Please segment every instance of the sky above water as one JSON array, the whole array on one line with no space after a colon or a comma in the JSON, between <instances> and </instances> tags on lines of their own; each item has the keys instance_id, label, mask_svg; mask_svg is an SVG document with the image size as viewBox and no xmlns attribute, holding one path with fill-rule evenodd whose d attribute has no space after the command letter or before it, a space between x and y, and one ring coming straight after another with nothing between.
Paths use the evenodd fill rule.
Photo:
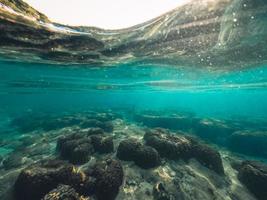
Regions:
<instances>
[{"instance_id":1,"label":"sky above water","mask_svg":"<svg viewBox=\"0 0 267 200\"><path fill-rule=\"evenodd\" d=\"M79 25L94 26L102 28L111 29L115 29L126 28L146 21L154 18L164 13L169 11L182 4L190 0L111 0L43 0L24 0L36 9L48 16L51 20L60 23L71 25Z\"/></svg>"}]
</instances>

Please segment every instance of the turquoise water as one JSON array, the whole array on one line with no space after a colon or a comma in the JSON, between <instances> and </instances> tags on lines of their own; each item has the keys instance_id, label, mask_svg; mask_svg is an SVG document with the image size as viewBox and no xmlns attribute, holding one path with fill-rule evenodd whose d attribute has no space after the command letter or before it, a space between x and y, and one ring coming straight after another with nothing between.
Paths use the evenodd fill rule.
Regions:
<instances>
[{"instance_id":1,"label":"turquoise water","mask_svg":"<svg viewBox=\"0 0 267 200\"><path fill-rule=\"evenodd\" d=\"M85 65L50 65L0 61L0 93L1 137L4 139L13 135L26 134L11 123L18 118L26 119L30 122L32 116L45 120L50 115L65 116L89 111L118 113L129 121L134 120L134 124L142 122L144 126L160 127L191 132L198 132L197 124L191 124L192 127L184 128L164 122L151 122L144 121L135 116L150 114L159 117L169 117L175 115L186 116L189 121L193 119L202 120L206 119L213 120L221 120L225 126L233 127L233 131L267 131L267 66L261 66L248 69L234 70L235 71L205 68L198 69L174 66L136 65L123 65L111 67L89 67ZM220 126L210 134L205 132L196 135L205 140L228 149L228 142L219 142L229 135L220 135ZM240 149L236 151L246 156L253 156L265 160L265 151L259 155L253 151L253 144L246 144L250 146L248 151ZM236 130L236 123L240 123ZM266 138L262 138L265 145ZM34 126L30 130L34 132ZM3 156L7 151L3 150ZM174 123L184 123L179 121Z\"/></svg>"},{"instance_id":2,"label":"turquoise water","mask_svg":"<svg viewBox=\"0 0 267 200\"><path fill-rule=\"evenodd\" d=\"M190 112L203 117L211 117L228 118L232 117L261 118L267 118L267 66L261 66L249 69L234 71L226 71L202 69L184 69L180 67L164 66L129 66L125 65L116 67L96 68L76 65L66 66L38 64L29 64L6 62L1 62L0 80L1 110L2 115L16 113L22 113L30 110L35 111L60 111L86 109L93 107L121 109L146 110L156 110L164 112L164 110L172 110Z\"/></svg>"},{"instance_id":3,"label":"turquoise water","mask_svg":"<svg viewBox=\"0 0 267 200\"><path fill-rule=\"evenodd\" d=\"M121 30L108 30L92 27L73 27L54 23L21 0L0 0L0 200L174 200L266 200L267 194L267 18L267 5L265 0L197 0L188 1L171 11L147 22Z\"/></svg>"}]
</instances>

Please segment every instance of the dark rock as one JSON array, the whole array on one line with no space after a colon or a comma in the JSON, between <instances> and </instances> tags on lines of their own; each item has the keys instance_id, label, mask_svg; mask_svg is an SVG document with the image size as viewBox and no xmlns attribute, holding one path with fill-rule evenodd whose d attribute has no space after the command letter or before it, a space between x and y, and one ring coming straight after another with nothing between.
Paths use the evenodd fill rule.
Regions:
<instances>
[{"instance_id":1,"label":"dark rock","mask_svg":"<svg viewBox=\"0 0 267 200\"><path fill-rule=\"evenodd\" d=\"M257 156L267 158L267 148L266 150L267 144L267 132L253 131L239 131L232 134L229 139L229 148L233 151L246 154L246 155Z\"/></svg>"},{"instance_id":2,"label":"dark rock","mask_svg":"<svg viewBox=\"0 0 267 200\"><path fill-rule=\"evenodd\" d=\"M88 131L88 136L93 135L100 135L104 134L104 130L101 128L90 128Z\"/></svg>"},{"instance_id":3,"label":"dark rock","mask_svg":"<svg viewBox=\"0 0 267 200\"><path fill-rule=\"evenodd\" d=\"M96 181L95 184L95 194L99 200L111 200L115 199L118 193L120 187L123 181L123 169L121 163L118 161L109 159L107 160L96 163L96 165L90 170L89 175L89 176L94 177Z\"/></svg>"},{"instance_id":4,"label":"dark rock","mask_svg":"<svg viewBox=\"0 0 267 200\"><path fill-rule=\"evenodd\" d=\"M171 195L167 192L163 184L161 183L157 183L153 188L153 194L154 200L171 200L173 199Z\"/></svg>"},{"instance_id":5,"label":"dark rock","mask_svg":"<svg viewBox=\"0 0 267 200\"><path fill-rule=\"evenodd\" d=\"M142 145L142 144L135 139L126 139L128 140L123 140L119 145L117 152L117 157L122 160L129 161L134 161L136 165L137 165L142 168L146 169L155 167L159 165L160 163L160 157L158 153L154 148L147 146Z\"/></svg>"},{"instance_id":6,"label":"dark rock","mask_svg":"<svg viewBox=\"0 0 267 200\"><path fill-rule=\"evenodd\" d=\"M16 199L21 200L38 200L45 196L47 193L58 186L58 184L66 184L72 186L78 186L83 182L83 178L82 174L76 172L73 166L62 161L53 160L51 161L45 161L41 163L38 163L28 167L21 172L16 181L14 186L14 190Z\"/></svg>"},{"instance_id":7,"label":"dark rock","mask_svg":"<svg viewBox=\"0 0 267 200\"><path fill-rule=\"evenodd\" d=\"M72 140L80 139L84 136L82 134L78 133L71 133L73 134L64 135L58 138L57 143L57 150L61 150L61 149L65 142Z\"/></svg>"},{"instance_id":8,"label":"dark rock","mask_svg":"<svg viewBox=\"0 0 267 200\"><path fill-rule=\"evenodd\" d=\"M155 129L153 130L148 130L145 134L144 138L145 140L147 145L151 146L157 150L162 157L164 157L175 160L181 159L188 158L190 149L190 141L188 141L185 137L168 134L165 129Z\"/></svg>"},{"instance_id":9,"label":"dark rock","mask_svg":"<svg viewBox=\"0 0 267 200\"><path fill-rule=\"evenodd\" d=\"M120 160L129 161L134 161L137 155L136 149L141 148L139 147L143 145L137 140L132 138L129 139L121 141L118 147L117 152L117 156Z\"/></svg>"},{"instance_id":10,"label":"dark rock","mask_svg":"<svg viewBox=\"0 0 267 200\"><path fill-rule=\"evenodd\" d=\"M70 161L71 163L76 164L81 164L87 162L90 158L91 155L94 151L94 149L90 138L86 136L82 136L79 134L73 134L68 136L59 138L57 144L57 148L59 151L62 158Z\"/></svg>"},{"instance_id":11,"label":"dark rock","mask_svg":"<svg viewBox=\"0 0 267 200\"><path fill-rule=\"evenodd\" d=\"M197 118L196 120L193 116L187 115L174 115L164 116L157 114L138 114L134 116L134 118L137 122L141 122L142 123L146 126L153 128L160 127L169 129L180 130L187 130L191 128L196 122L197 124Z\"/></svg>"},{"instance_id":12,"label":"dark rock","mask_svg":"<svg viewBox=\"0 0 267 200\"><path fill-rule=\"evenodd\" d=\"M229 123L223 121L211 119L204 119L195 124L194 129L195 134L199 137L217 144L224 145L228 144L227 143L228 138L235 130L236 129L227 124Z\"/></svg>"},{"instance_id":13,"label":"dark rock","mask_svg":"<svg viewBox=\"0 0 267 200\"><path fill-rule=\"evenodd\" d=\"M94 118L95 119L96 119L103 122L110 121L114 120L116 118L120 118L121 116L121 115L114 113L109 112L101 113L98 112L98 113L93 116Z\"/></svg>"},{"instance_id":14,"label":"dark rock","mask_svg":"<svg viewBox=\"0 0 267 200\"><path fill-rule=\"evenodd\" d=\"M74 148L70 155L69 160L71 163L76 164L81 164L85 163L90 160L90 157L93 152L94 152L93 145L92 147L91 143L82 143Z\"/></svg>"},{"instance_id":15,"label":"dark rock","mask_svg":"<svg viewBox=\"0 0 267 200\"><path fill-rule=\"evenodd\" d=\"M191 158L195 158L202 164L208 168L215 171L219 174L223 174L224 172L221 157L218 151L215 150L204 144L197 141L197 140L190 137L186 137L177 135L170 134L163 129L156 129L152 130L148 130L144 137L146 144L155 148L159 152L161 156L169 159L176 160L180 159L187 160Z\"/></svg>"},{"instance_id":16,"label":"dark rock","mask_svg":"<svg viewBox=\"0 0 267 200\"><path fill-rule=\"evenodd\" d=\"M44 200L81 200L81 198L79 194L71 187L67 185L59 185L57 188L52 190L41 199Z\"/></svg>"},{"instance_id":17,"label":"dark rock","mask_svg":"<svg viewBox=\"0 0 267 200\"><path fill-rule=\"evenodd\" d=\"M23 155L19 153L13 153L11 154L6 158L3 160L3 163L4 169L8 170L14 168L18 167L24 164Z\"/></svg>"},{"instance_id":18,"label":"dark rock","mask_svg":"<svg viewBox=\"0 0 267 200\"><path fill-rule=\"evenodd\" d=\"M160 163L160 157L158 153L154 148L147 146L142 146L137 149L137 151L136 156L134 161L136 165L137 165L142 168L146 169L155 167L159 165Z\"/></svg>"},{"instance_id":19,"label":"dark rock","mask_svg":"<svg viewBox=\"0 0 267 200\"><path fill-rule=\"evenodd\" d=\"M110 153L114 151L114 146L112 137L103 137L99 135L92 135L91 138L93 146L95 151L99 153Z\"/></svg>"},{"instance_id":20,"label":"dark rock","mask_svg":"<svg viewBox=\"0 0 267 200\"><path fill-rule=\"evenodd\" d=\"M76 187L76 191L80 194L87 196L90 196L95 194L96 188L96 179L94 177L90 176L84 175L85 179L84 177L82 184L78 185L78 187Z\"/></svg>"},{"instance_id":21,"label":"dark rock","mask_svg":"<svg viewBox=\"0 0 267 200\"><path fill-rule=\"evenodd\" d=\"M113 126L112 122L109 121L103 122L100 121L95 119L89 119L85 121L80 124L80 127L83 128L100 128L107 132L112 132L113 130Z\"/></svg>"},{"instance_id":22,"label":"dark rock","mask_svg":"<svg viewBox=\"0 0 267 200\"><path fill-rule=\"evenodd\" d=\"M203 165L208 168L218 173L219 174L224 174L224 170L221 157L219 153L219 152L203 143L196 141L196 139L192 139L192 138L190 139L191 143L191 157L195 158L197 160Z\"/></svg>"},{"instance_id":23,"label":"dark rock","mask_svg":"<svg viewBox=\"0 0 267 200\"><path fill-rule=\"evenodd\" d=\"M238 175L239 180L256 196L258 200L266 200L267 194L267 165L259 162L251 161L244 161L241 166Z\"/></svg>"}]
</instances>

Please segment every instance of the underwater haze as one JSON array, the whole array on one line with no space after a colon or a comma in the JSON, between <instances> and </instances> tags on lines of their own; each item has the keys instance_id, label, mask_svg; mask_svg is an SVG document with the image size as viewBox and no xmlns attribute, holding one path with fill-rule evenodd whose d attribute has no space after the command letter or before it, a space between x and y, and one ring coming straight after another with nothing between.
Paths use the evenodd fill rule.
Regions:
<instances>
[{"instance_id":1,"label":"underwater haze","mask_svg":"<svg viewBox=\"0 0 267 200\"><path fill-rule=\"evenodd\" d=\"M267 3L263 0L201 0L191 1L165 14L142 24L119 30L105 30L93 27L74 27L53 23L44 15L20 0L0 1L0 200L134 200L138 199L155 200L266 200L267 196L267 19Z\"/></svg>"}]
</instances>

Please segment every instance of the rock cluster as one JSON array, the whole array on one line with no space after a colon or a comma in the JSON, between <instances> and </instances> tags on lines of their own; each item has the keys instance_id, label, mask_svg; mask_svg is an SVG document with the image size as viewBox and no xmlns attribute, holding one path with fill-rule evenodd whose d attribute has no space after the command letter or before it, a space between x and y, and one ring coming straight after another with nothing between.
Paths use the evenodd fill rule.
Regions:
<instances>
[{"instance_id":1,"label":"rock cluster","mask_svg":"<svg viewBox=\"0 0 267 200\"><path fill-rule=\"evenodd\" d=\"M60 137L57 142L57 149L60 153L60 155L63 159L68 160L72 163L75 164L82 164L90 160L91 155L95 152L102 153L108 153L112 152L114 148L113 144L113 140L112 137L106 136L103 135L104 131L102 129L98 128L92 128L94 129L89 129L87 134L81 133L74 133L64 136Z\"/></svg>"},{"instance_id":2,"label":"rock cluster","mask_svg":"<svg viewBox=\"0 0 267 200\"><path fill-rule=\"evenodd\" d=\"M122 160L129 161L134 161L136 165L137 165L142 168L146 169L155 167L159 165L160 163L160 157L158 153L154 148L147 146L141 144L138 140L134 139L126 139L128 140L123 140L119 145L117 152L117 157Z\"/></svg>"},{"instance_id":3,"label":"rock cluster","mask_svg":"<svg viewBox=\"0 0 267 200\"><path fill-rule=\"evenodd\" d=\"M84 171L78 170L72 165L62 161L52 160L32 165L21 172L16 181L14 188L16 199L21 200L45 200L56 199L61 200L69 199L76 200L84 198L85 199L89 196L94 196L100 200L106 199L107 200L114 200L123 181L123 168L119 161L108 159L109 160L100 161L90 168Z\"/></svg>"},{"instance_id":4,"label":"rock cluster","mask_svg":"<svg viewBox=\"0 0 267 200\"><path fill-rule=\"evenodd\" d=\"M219 174L224 174L224 171L221 157L218 151L215 150L206 145L201 143L194 139L190 137L179 136L177 135L172 135L168 133L163 129L156 129L152 130L148 130L144 137L146 144L155 148L159 153L163 157L174 160L182 159L186 160L194 158L209 169L213 170Z\"/></svg>"},{"instance_id":5,"label":"rock cluster","mask_svg":"<svg viewBox=\"0 0 267 200\"><path fill-rule=\"evenodd\" d=\"M54 199L61 200L81 200L83 197L78 194L75 190L75 189L68 185L59 185L57 188L52 190L41 199L44 200L56 200ZM85 197L84 199L86 199Z\"/></svg>"},{"instance_id":6,"label":"rock cluster","mask_svg":"<svg viewBox=\"0 0 267 200\"><path fill-rule=\"evenodd\" d=\"M267 165L259 162L253 161L244 161L239 168L238 178L257 198L259 200L265 200L267 196Z\"/></svg>"},{"instance_id":7,"label":"rock cluster","mask_svg":"<svg viewBox=\"0 0 267 200\"><path fill-rule=\"evenodd\" d=\"M117 153L117 157L122 160L127 161L134 161L136 165L142 168L146 169L155 167L160 164L161 157L173 160L180 160L178 159L188 160L194 158L200 162L204 166L220 174L224 174L224 170L221 157L219 152L205 144L202 143L193 138L184 136L171 134L164 129L156 128L157 129L147 130L144 136L145 145L136 139L131 138L121 141L118 147Z\"/></svg>"}]
</instances>

